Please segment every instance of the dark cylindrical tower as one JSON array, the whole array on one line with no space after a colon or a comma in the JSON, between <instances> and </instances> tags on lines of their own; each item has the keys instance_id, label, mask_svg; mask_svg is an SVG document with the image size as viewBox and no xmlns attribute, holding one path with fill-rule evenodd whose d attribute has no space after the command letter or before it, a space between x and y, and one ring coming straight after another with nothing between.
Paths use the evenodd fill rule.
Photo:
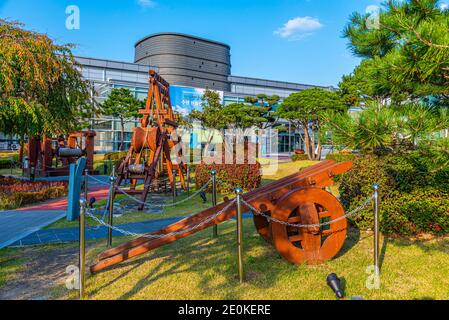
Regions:
<instances>
[{"instance_id":1,"label":"dark cylindrical tower","mask_svg":"<svg viewBox=\"0 0 449 320\"><path fill-rule=\"evenodd\" d=\"M231 65L230 46L222 43L193 36L176 33L158 33L146 37L135 44L135 62L139 64L149 65L158 67L159 74L172 85L202 88L206 88L223 91L230 91L230 84L227 80L231 73Z\"/></svg>"}]
</instances>

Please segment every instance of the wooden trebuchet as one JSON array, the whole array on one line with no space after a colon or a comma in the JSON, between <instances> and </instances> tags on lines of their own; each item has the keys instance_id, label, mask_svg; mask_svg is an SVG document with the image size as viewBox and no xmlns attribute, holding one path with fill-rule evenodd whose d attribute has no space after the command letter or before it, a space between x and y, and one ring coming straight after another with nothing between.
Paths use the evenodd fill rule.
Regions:
<instances>
[{"instance_id":1,"label":"wooden trebuchet","mask_svg":"<svg viewBox=\"0 0 449 320\"><path fill-rule=\"evenodd\" d=\"M170 97L170 85L161 77L152 70L149 73L149 79L150 85L145 109L139 110L142 117L140 123L140 127L135 128L132 139L130 148L126 157L119 167L114 196L121 192L117 188L122 188L122 184L126 181L131 181L131 188L122 190L131 195L135 195L140 196L139 210L143 210L149 193L156 183L157 186L161 186L161 179L167 175L172 188L176 188L176 182L173 175L173 170L176 169L180 178L181 186L185 190L185 174L188 166L183 162L182 148L179 147L182 141L175 132L178 127L172 107ZM171 157L173 148L178 151L176 152L178 159L177 164L173 164ZM140 181L144 186L142 190L137 190L137 185Z\"/></svg>"}]
</instances>

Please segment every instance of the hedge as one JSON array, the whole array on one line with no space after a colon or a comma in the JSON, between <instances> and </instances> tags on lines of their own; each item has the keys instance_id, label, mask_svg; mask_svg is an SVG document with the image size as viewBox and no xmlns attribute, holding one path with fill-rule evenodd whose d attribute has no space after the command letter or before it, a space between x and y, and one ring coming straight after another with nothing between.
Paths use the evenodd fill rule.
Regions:
<instances>
[{"instance_id":1,"label":"hedge","mask_svg":"<svg viewBox=\"0 0 449 320\"><path fill-rule=\"evenodd\" d=\"M227 194L231 193L233 189L240 188L246 191L257 189L261 184L262 179L261 172L261 167L260 163L252 164L206 164L203 162L196 167L196 184L197 188L200 188L206 184L210 179L212 170L217 170L217 179L218 179L226 184L218 183L217 186L217 191L223 194ZM211 185L208 191L211 192Z\"/></svg>"},{"instance_id":2,"label":"hedge","mask_svg":"<svg viewBox=\"0 0 449 320\"><path fill-rule=\"evenodd\" d=\"M333 154L327 154L326 156L326 160L332 160L338 162L338 163L343 162L352 161L354 160L359 156L355 154L347 154L335 153Z\"/></svg>"},{"instance_id":3,"label":"hedge","mask_svg":"<svg viewBox=\"0 0 449 320\"><path fill-rule=\"evenodd\" d=\"M348 211L354 209L373 194L372 184L377 184L381 185L380 196L381 231L387 233L409 236L415 236L423 233L440 234L449 234L449 194L448 181L443 182L448 176L449 172L447 167L433 168L424 156L418 153L391 155L381 157L371 156L359 157L355 159L353 169L341 176L340 193L342 202ZM353 222L362 229L372 228L373 220L372 208L368 208L362 215L354 218Z\"/></svg>"},{"instance_id":4,"label":"hedge","mask_svg":"<svg viewBox=\"0 0 449 320\"><path fill-rule=\"evenodd\" d=\"M62 197L68 194L68 186L66 182L46 182L42 181L36 182L31 182L10 178L5 178L0 176L0 210L9 210L18 208L30 204L51 199Z\"/></svg>"},{"instance_id":5,"label":"hedge","mask_svg":"<svg viewBox=\"0 0 449 320\"><path fill-rule=\"evenodd\" d=\"M104 160L111 160L116 161L126 157L128 153L127 151L119 151L121 152L116 152L106 153L104 156Z\"/></svg>"},{"instance_id":6,"label":"hedge","mask_svg":"<svg viewBox=\"0 0 449 320\"><path fill-rule=\"evenodd\" d=\"M292 161L294 162L301 161L305 161L309 160L309 159L308 155L304 154L296 154L292 155Z\"/></svg>"}]
</instances>

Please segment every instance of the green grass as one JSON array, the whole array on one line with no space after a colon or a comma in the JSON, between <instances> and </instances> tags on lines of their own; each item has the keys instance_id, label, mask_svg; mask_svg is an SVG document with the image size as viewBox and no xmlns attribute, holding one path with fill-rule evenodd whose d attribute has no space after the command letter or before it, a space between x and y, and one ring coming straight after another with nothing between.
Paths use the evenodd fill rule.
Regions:
<instances>
[{"instance_id":1,"label":"green grass","mask_svg":"<svg viewBox=\"0 0 449 320\"><path fill-rule=\"evenodd\" d=\"M220 237L213 240L209 229L121 264L104 272L87 277L87 292L90 299L152 299L156 300L167 299L243 299L247 300L260 299L288 300L305 299L334 299L334 295L325 283L328 273L335 272L344 279L347 297L360 296L366 299L449 299L449 270L446 266L448 261L449 239L445 238L426 241L415 241L391 238L385 239L383 246L381 285L380 290L370 290L366 288L367 275L366 270L372 263L372 235L352 229L349 237L341 254L335 259L318 266L292 265L283 260L273 247L260 238L254 228L251 219L244 222L244 243L246 282L240 285L237 279L235 221L223 223L220 227ZM3 278L23 268L26 257L20 257L21 249L10 249L6 251L0 251L0 268ZM52 298L77 299L77 292L68 292L62 284L47 293ZM94 262L97 255L105 249L104 241L88 243L88 263ZM114 246L130 239L126 238L115 238ZM50 248L35 248L43 253Z\"/></svg>"},{"instance_id":2,"label":"green grass","mask_svg":"<svg viewBox=\"0 0 449 320\"><path fill-rule=\"evenodd\" d=\"M14 275L25 267L23 263L26 259L22 257L19 251L14 249L2 249L0 252L0 288L5 285L7 281L13 279Z\"/></svg>"}]
</instances>

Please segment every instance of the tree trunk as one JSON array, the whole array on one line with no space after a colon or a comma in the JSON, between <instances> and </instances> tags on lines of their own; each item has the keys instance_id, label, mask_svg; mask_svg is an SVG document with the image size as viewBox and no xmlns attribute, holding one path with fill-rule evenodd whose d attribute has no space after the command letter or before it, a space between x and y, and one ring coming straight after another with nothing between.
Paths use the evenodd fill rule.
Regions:
<instances>
[{"instance_id":1,"label":"tree trunk","mask_svg":"<svg viewBox=\"0 0 449 320\"><path fill-rule=\"evenodd\" d=\"M311 142L309 132L309 126L308 122L303 122L302 125L304 133L304 140L306 147L307 154L309 158L309 160L313 160L314 152L311 148Z\"/></svg>"},{"instance_id":2,"label":"tree trunk","mask_svg":"<svg viewBox=\"0 0 449 320\"><path fill-rule=\"evenodd\" d=\"M125 132L123 131L125 131L124 127L125 123L124 125L124 119L122 118L120 119L121 123L121 140L120 151L123 151L124 149L124 138Z\"/></svg>"},{"instance_id":3,"label":"tree trunk","mask_svg":"<svg viewBox=\"0 0 449 320\"><path fill-rule=\"evenodd\" d=\"M23 132L20 137L19 157L19 159L18 157L19 165L21 168L22 166L24 154L25 140L25 138Z\"/></svg>"}]
</instances>

